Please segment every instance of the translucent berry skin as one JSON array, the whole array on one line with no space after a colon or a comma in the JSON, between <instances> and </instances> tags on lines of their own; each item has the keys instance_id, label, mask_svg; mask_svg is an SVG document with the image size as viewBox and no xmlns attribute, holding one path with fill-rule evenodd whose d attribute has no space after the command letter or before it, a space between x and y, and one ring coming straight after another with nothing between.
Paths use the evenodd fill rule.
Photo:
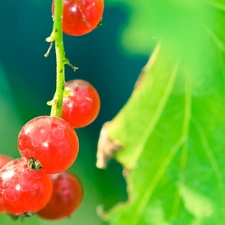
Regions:
<instances>
[{"instance_id":1,"label":"translucent berry skin","mask_svg":"<svg viewBox=\"0 0 225 225\"><path fill-rule=\"evenodd\" d=\"M33 119L28 122L24 126L21 130L18 137L18 147L21 155L28 160L32 158L41 162L42 167L41 172L49 174L53 174L61 172L65 170L71 166L77 157L79 146L78 138L75 132L69 123L64 120L60 118L48 116L41 116Z\"/></svg>"},{"instance_id":2,"label":"translucent berry skin","mask_svg":"<svg viewBox=\"0 0 225 225\"><path fill-rule=\"evenodd\" d=\"M1 155L0 153L0 169L6 164L12 160L12 158L8 156L4 155ZM0 203L0 213L5 211L4 207L1 205L1 201Z\"/></svg>"},{"instance_id":3,"label":"translucent berry skin","mask_svg":"<svg viewBox=\"0 0 225 225\"><path fill-rule=\"evenodd\" d=\"M54 177L52 177L53 181L53 193L51 198L47 205L40 211L37 213L40 217L51 220L60 219L70 216L80 205L82 201L83 197L83 189L81 183L77 177L71 173L66 171Z\"/></svg>"},{"instance_id":4,"label":"translucent berry skin","mask_svg":"<svg viewBox=\"0 0 225 225\"><path fill-rule=\"evenodd\" d=\"M104 7L104 1L102 0L64 0L63 3L63 32L69 35L74 36L78 36L86 34L90 32L97 27L97 26L100 22L102 18ZM54 16L54 2L53 0L52 9L52 13Z\"/></svg>"},{"instance_id":5,"label":"translucent berry skin","mask_svg":"<svg viewBox=\"0 0 225 225\"><path fill-rule=\"evenodd\" d=\"M53 183L50 175L44 174L37 171L31 170L29 169L25 160L21 158L22 159L17 159L10 162L5 165L0 171L0 200L3 204L5 211L11 214L18 215L23 214L29 212L36 212L43 208L48 202L52 194L53 188Z\"/></svg>"},{"instance_id":6,"label":"translucent berry skin","mask_svg":"<svg viewBox=\"0 0 225 225\"><path fill-rule=\"evenodd\" d=\"M85 81L81 80L72 80L70 81L65 83L65 92L63 102L63 107L62 118L72 125L75 128L80 128L88 125L95 120L99 112L100 108L100 99L98 93L94 87L92 85Z\"/></svg>"}]
</instances>

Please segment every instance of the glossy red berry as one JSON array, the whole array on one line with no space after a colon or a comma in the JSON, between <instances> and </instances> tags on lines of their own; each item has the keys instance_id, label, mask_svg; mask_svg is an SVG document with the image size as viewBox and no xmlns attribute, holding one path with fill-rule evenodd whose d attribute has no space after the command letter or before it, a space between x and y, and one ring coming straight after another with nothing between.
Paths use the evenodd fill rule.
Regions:
<instances>
[{"instance_id":1,"label":"glossy red berry","mask_svg":"<svg viewBox=\"0 0 225 225\"><path fill-rule=\"evenodd\" d=\"M88 125L92 122L94 121L98 114L100 109L100 99L98 93L94 87L92 85L85 81L81 80L72 80L70 81L65 83L65 92L63 102L63 109L62 118L72 125L74 128L78 128L83 127Z\"/></svg>"},{"instance_id":2,"label":"glossy red berry","mask_svg":"<svg viewBox=\"0 0 225 225\"><path fill-rule=\"evenodd\" d=\"M0 169L7 163L11 161L13 159L10 157L5 155L1 155L0 153ZM3 202L0 202L0 213L5 211L4 207L2 206Z\"/></svg>"},{"instance_id":3,"label":"glossy red berry","mask_svg":"<svg viewBox=\"0 0 225 225\"><path fill-rule=\"evenodd\" d=\"M71 125L64 120L60 118L48 116L41 116L33 119L24 125L19 134L18 139L18 146L20 153L28 162L30 168L35 169L41 169L42 172L50 174L58 173L63 171L70 167L73 163L77 156L78 152L79 144L77 136Z\"/></svg>"},{"instance_id":4,"label":"glossy red berry","mask_svg":"<svg viewBox=\"0 0 225 225\"><path fill-rule=\"evenodd\" d=\"M78 36L86 34L90 32L97 27L97 26L100 22L102 18L104 7L104 1L102 0L63 0L63 32L69 35L76 36ZM54 14L54 2L53 0L52 11L53 16Z\"/></svg>"},{"instance_id":5,"label":"glossy red berry","mask_svg":"<svg viewBox=\"0 0 225 225\"><path fill-rule=\"evenodd\" d=\"M79 180L76 176L69 172L66 171L60 174L52 176L53 182L53 193L51 198L47 205L40 211L37 213L40 217L51 220L65 218L63 217L67 217L73 213L80 205L83 198L83 189L81 184Z\"/></svg>"},{"instance_id":6,"label":"glossy red berry","mask_svg":"<svg viewBox=\"0 0 225 225\"><path fill-rule=\"evenodd\" d=\"M50 175L44 174L37 171L31 170L29 169L25 160L21 158L22 159L17 159L10 162L5 165L0 171L0 199L6 212L16 215L23 214L29 212L34 212L38 211L44 207L48 202L52 194L53 188L53 184Z\"/></svg>"}]
</instances>

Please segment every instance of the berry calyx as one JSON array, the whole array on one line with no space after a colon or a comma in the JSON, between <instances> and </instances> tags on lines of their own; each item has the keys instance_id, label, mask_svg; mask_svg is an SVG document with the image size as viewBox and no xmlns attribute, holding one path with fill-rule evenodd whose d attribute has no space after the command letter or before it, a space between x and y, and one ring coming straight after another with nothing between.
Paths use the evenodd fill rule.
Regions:
<instances>
[{"instance_id":1,"label":"berry calyx","mask_svg":"<svg viewBox=\"0 0 225 225\"><path fill-rule=\"evenodd\" d=\"M11 214L16 215L24 214L28 212L36 212L43 208L48 202L52 194L53 188L53 184L50 176L46 174L41 173L37 171L31 170L29 169L25 160L21 158L22 159L17 159L10 162L5 165L0 171L0 199L5 210L7 212Z\"/></svg>"},{"instance_id":2,"label":"berry calyx","mask_svg":"<svg viewBox=\"0 0 225 225\"><path fill-rule=\"evenodd\" d=\"M102 0L63 0L63 17L62 26L63 32L69 35L76 36L78 36L86 34L90 32L97 27L97 26L100 22L102 18L104 7L104 1ZM54 0L52 6L52 12L54 18Z\"/></svg>"},{"instance_id":3,"label":"berry calyx","mask_svg":"<svg viewBox=\"0 0 225 225\"><path fill-rule=\"evenodd\" d=\"M82 201L83 197L83 189L80 180L73 174L67 171L64 172L60 174L52 176L53 184L53 193L51 198L47 205L40 211L36 214L45 219L53 220L55 219L59 219L70 216L80 205Z\"/></svg>"},{"instance_id":4,"label":"berry calyx","mask_svg":"<svg viewBox=\"0 0 225 225\"><path fill-rule=\"evenodd\" d=\"M28 162L30 168L34 169L39 170L44 173L53 174L61 172L67 169L72 165L76 158L78 153L79 145L78 138L75 132L69 123L64 120L60 118L48 116L41 116L35 118L31 120L23 126L18 136L18 146L20 153Z\"/></svg>"},{"instance_id":5,"label":"berry calyx","mask_svg":"<svg viewBox=\"0 0 225 225\"><path fill-rule=\"evenodd\" d=\"M72 125L72 127L76 128L80 128L88 125L95 120L99 112L100 108L100 99L98 93L94 87L92 85L85 81L81 80L72 80L70 81L65 83L65 92L63 100L62 118Z\"/></svg>"}]
</instances>

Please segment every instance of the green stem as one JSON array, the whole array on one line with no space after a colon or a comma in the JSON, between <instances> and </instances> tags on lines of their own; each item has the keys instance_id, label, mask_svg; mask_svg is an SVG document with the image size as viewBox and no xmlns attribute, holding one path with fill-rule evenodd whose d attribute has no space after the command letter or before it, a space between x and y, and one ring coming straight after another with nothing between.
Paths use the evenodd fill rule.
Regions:
<instances>
[{"instance_id":1,"label":"green stem","mask_svg":"<svg viewBox=\"0 0 225 225\"><path fill-rule=\"evenodd\" d=\"M62 117L62 111L63 95L64 91L65 75L65 64L68 60L66 58L64 48L63 40L62 23L62 16L63 0L55 0L55 5L54 20L53 29L51 35L46 40L46 41L51 42L55 41L56 61L56 92L55 92L53 100L51 102L52 107L51 108L51 116L58 117Z\"/></svg>"}]
</instances>

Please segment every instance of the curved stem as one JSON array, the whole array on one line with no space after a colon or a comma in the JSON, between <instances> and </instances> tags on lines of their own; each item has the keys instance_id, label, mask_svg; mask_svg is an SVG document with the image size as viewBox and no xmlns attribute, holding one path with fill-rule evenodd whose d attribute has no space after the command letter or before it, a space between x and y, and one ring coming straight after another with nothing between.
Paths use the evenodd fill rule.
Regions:
<instances>
[{"instance_id":1,"label":"curved stem","mask_svg":"<svg viewBox=\"0 0 225 225\"><path fill-rule=\"evenodd\" d=\"M60 117L62 116L62 111L63 95L64 91L65 75L65 64L67 61L65 54L63 41L62 22L63 2L63 0L55 0L54 20L53 29L51 35L46 40L46 41L51 42L55 41L56 61L56 92L55 92L53 100L51 102L52 107L51 110L51 116Z\"/></svg>"}]
</instances>

